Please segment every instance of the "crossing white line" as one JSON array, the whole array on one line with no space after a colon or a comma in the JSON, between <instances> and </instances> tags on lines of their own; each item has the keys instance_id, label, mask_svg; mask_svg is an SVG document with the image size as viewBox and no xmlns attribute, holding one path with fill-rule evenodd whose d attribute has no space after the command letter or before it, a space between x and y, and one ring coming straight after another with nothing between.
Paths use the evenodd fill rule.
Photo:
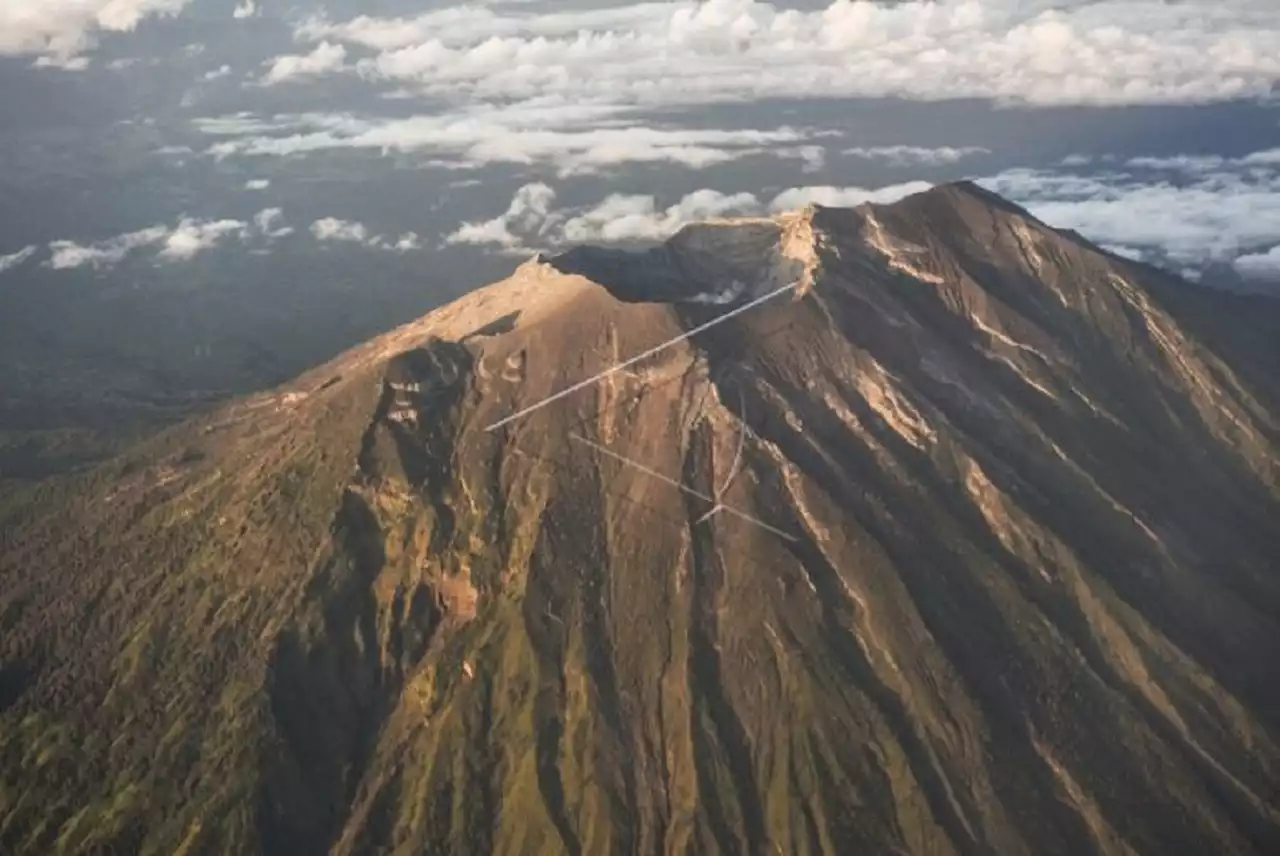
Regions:
<instances>
[{"instance_id":1,"label":"crossing white line","mask_svg":"<svg viewBox=\"0 0 1280 856\"><path fill-rule=\"evenodd\" d=\"M661 473L579 435L570 433L569 438L587 445L604 455L613 458L686 493L716 506L711 512L701 518L698 522L709 519L712 514L721 511L728 513L793 542L798 540L795 536L772 526L744 512L723 503Z\"/></svg>"}]
</instances>

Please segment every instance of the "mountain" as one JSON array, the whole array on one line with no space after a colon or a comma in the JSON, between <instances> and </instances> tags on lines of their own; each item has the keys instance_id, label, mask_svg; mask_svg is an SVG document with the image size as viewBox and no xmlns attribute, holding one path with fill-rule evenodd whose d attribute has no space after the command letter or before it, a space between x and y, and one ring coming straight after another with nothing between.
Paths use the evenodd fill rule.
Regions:
<instances>
[{"instance_id":1,"label":"mountain","mask_svg":"<svg viewBox=\"0 0 1280 856\"><path fill-rule=\"evenodd\" d=\"M367 854L1260 854L1280 852L1280 526L1280 311L1274 301L1201 289L1057 231L971 183L942 186L895 204L696 224L645 253L583 249L523 263L513 275L355 349L283 386L184 423L91 471L42 482L0 508L0 853Z\"/></svg>"}]
</instances>

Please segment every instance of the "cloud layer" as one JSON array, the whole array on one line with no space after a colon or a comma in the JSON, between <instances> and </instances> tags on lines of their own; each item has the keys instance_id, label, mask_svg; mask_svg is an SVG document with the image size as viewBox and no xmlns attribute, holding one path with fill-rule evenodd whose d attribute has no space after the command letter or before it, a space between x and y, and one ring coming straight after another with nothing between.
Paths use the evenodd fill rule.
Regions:
<instances>
[{"instance_id":1,"label":"cloud layer","mask_svg":"<svg viewBox=\"0 0 1280 856\"><path fill-rule=\"evenodd\" d=\"M597 172L626 164L664 164L696 169L765 154L800 161L808 172L822 167L826 154L817 129L785 126L745 128L690 127L684 109L694 105L745 103L763 99L896 98L923 100L982 98L1015 105L1194 103L1267 96L1280 80L1280 23L1271 0L1112 0L908 0L898 3L839 0L809 12L751 0L685 0L586 8L532 8L522 3L453 6L406 17L309 18L295 26L298 50L265 62L260 84L297 84L324 74L350 73L388 94L428 101L432 110L416 116L370 117L338 112L239 117L235 131L219 116L197 122L200 129L225 136L205 150L214 157L285 156L342 149L419 154L431 165L478 167L491 164L549 165L561 176ZM842 155L895 166L943 166L989 152L985 148L911 145L844 148Z\"/></svg>"},{"instance_id":2,"label":"cloud layer","mask_svg":"<svg viewBox=\"0 0 1280 856\"><path fill-rule=\"evenodd\" d=\"M803 144L819 133L782 126L774 129L693 129L647 126L616 118L612 109L550 102L540 102L391 119L366 119L346 114L295 114L266 117L244 114L197 119L195 125L203 133L225 138L207 148L207 153L220 159L232 156L283 157L310 152L355 149L383 152L419 152L454 166L477 167L496 163L552 165L561 176L590 173L627 163L664 163L699 168L768 152L780 157L812 162L821 156L821 148Z\"/></svg>"},{"instance_id":3,"label":"cloud layer","mask_svg":"<svg viewBox=\"0 0 1280 856\"><path fill-rule=\"evenodd\" d=\"M1132 158L1120 165L1074 157L1072 171L1011 170L980 180L986 187L1018 203L1053 226L1072 229L1130 255L1180 268L1200 269L1212 263L1232 263L1243 276L1264 276L1280 242L1280 148L1236 158L1196 155L1156 158Z\"/></svg>"},{"instance_id":4,"label":"cloud layer","mask_svg":"<svg viewBox=\"0 0 1280 856\"><path fill-rule=\"evenodd\" d=\"M820 10L801 11L750 0L679 1L528 13L519 6L460 6L403 18L358 17L341 23L316 17L297 28L299 40L352 46L366 53L353 67L365 78L408 86L427 94L461 99L504 100L554 96L571 100L651 106L738 101L763 98L901 97L925 100L972 97L1041 105L1183 103L1266 96L1280 77L1280 19L1271 0L1117 0L1105 4L1080 0L909 0L897 4L839 0Z\"/></svg>"},{"instance_id":5,"label":"cloud layer","mask_svg":"<svg viewBox=\"0 0 1280 856\"><path fill-rule=\"evenodd\" d=\"M526 254L535 250L584 243L619 243L661 241L689 223L726 216L753 216L795 209L810 203L835 206L852 206L867 202L891 202L931 186L920 181L874 189L851 187L810 186L787 189L766 202L749 192L727 194L711 189L696 190L668 207L659 206L654 196L641 194L613 194L591 207L555 208L556 191L544 183L530 183L518 189L506 211L491 220L464 223L444 238L445 243L495 247L504 252Z\"/></svg>"},{"instance_id":6,"label":"cloud layer","mask_svg":"<svg viewBox=\"0 0 1280 856\"><path fill-rule=\"evenodd\" d=\"M1011 169L977 180L1055 227L1073 229L1116 253L1162 265L1193 277L1211 265L1231 264L1242 277L1264 279L1280 276L1280 148L1233 158L1197 155L1097 160L1077 155L1055 170ZM444 238L446 243L492 247L504 252L521 253L579 243L609 243L663 240L688 222L729 215L753 215L795 209L811 202L832 207L852 207L866 202L887 203L931 187L928 182L914 181L877 189L854 187L809 186L786 189L766 202L751 193L726 194L713 189L696 190L664 208L653 195L613 193L594 205L558 209L556 190L544 183L529 183L517 190L506 211L491 219L464 223Z\"/></svg>"}]
</instances>

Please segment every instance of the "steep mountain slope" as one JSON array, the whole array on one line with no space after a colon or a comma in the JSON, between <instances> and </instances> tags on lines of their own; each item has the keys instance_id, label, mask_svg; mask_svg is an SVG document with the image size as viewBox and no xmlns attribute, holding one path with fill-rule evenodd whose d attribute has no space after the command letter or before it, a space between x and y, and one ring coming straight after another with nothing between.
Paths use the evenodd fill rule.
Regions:
<instances>
[{"instance_id":1,"label":"steep mountain slope","mask_svg":"<svg viewBox=\"0 0 1280 856\"><path fill-rule=\"evenodd\" d=\"M882 207L806 210L775 219L698 224L645 255L583 250L523 264L513 276L344 355L281 389L184 425L92 473L44 485L0 514L0 853L242 853L1259 854L1280 852L1280 686L1271 659L1280 643L1280 311L1264 299L1207 293L1057 232L977 187L961 183ZM540 406L540 402L673 338L676 344ZM689 337L682 334L791 282L796 286Z\"/></svg>"}]
</instances>

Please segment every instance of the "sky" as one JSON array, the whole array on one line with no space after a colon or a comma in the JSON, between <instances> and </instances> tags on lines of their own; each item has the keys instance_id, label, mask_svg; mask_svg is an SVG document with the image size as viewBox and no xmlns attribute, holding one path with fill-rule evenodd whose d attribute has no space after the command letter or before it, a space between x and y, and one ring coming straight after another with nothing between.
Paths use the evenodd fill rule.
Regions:
<instances>
[{"instance_id":1,"label":"sky","mask_svg":"<svg viewBox=\"0 0 1280 856\"><path fill-rule=\"evenodd\" d=\"M40 345L56 348L51 318L83 311L94 322L108 299L128 308L165 301L178 326L199 339L238 323L267 342L290 326L335 324L321 310L366 319L299 358L313 358L508 273L524 254L582 243L627 244L660 240L693 219L800 207L887 202L945 180L973 178L1056 226L1074 229L1114 251L1163 265L1196 281L1280 294L1280 7L1276 0L1007 0L613 2L525 0L462 3L383 0L4 0L0 7L0 265L0 334L42 329Z\"/></svg>"}]
</instances>

